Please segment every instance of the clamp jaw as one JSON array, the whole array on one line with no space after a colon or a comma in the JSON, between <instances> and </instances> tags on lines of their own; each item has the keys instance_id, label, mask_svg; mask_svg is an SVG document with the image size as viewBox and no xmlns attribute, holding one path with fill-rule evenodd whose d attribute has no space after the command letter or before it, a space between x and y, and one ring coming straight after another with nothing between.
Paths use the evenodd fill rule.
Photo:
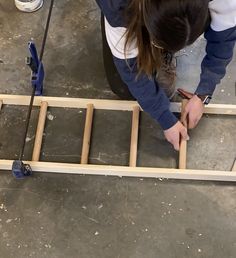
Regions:
<instances>
[{"instance_id":1,"label":"clamp jaw","mask_svg":"<svg viewBox=\"0 0 236 258\"><path fill-rule=\"evenodd\" d=\"M31 40L28 44L29 52L30 52L30 56L26 58L26 64L30 67L32 72L31 77L31 79L32 87L36 88L35 89L35 95L38 96L42 96L43 92L44 71L43 63L40 60L38 56L37 50L35 45Z\"/></svg>"},{"instance_id":2,"label":"clamp jaw","mask_svg":"<svg viewBox=\"0 0 236 258\"><path fill-rule=\"evenodd\" d=\"M20 160L16 160L13 162L12 169L12 173L14 177L18 179L22 179L27 176L30 176L32 174L32 170L30 166L31 165L25 164Z\"/></svg>"}]
</instances>

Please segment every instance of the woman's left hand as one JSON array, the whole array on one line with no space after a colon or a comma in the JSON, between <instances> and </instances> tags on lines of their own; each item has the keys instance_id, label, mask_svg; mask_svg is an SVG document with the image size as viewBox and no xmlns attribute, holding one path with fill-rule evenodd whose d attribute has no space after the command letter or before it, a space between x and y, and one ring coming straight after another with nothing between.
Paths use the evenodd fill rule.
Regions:
<instances>
[{"instance_id":1,"label":"woman's left hand","mask_svg":"<svg viewBox=\"0 0 236 258\"><path fill-rule=\"evenodd\" d=\"M188 121L188 128L191 129L195 128L200 120L203 114L204 110L204 105L201 100L197 95L194 95L188 102L185 108L182 118L183 121Z\"/></svg>"}]
</instances>

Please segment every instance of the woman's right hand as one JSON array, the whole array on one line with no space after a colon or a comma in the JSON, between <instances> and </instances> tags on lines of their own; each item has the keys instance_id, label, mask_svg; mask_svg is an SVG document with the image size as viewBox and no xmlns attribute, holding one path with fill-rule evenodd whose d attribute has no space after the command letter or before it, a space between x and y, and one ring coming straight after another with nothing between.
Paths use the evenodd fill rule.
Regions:
<instances>
[{"instance_id":1,"label":"woman's right hand","mask_svg":"<svg viewBox=\"0 0 236 258\"><path fill-rule=\"evenodd\" d=\"M180 122L178 121L175 125L170 128L166 130L164 130L164 134L168 142L170 142L173 146L175 150L179 151L180 145L180 141L181 137L185 140L189 140L189 138L186 127Z\"/></svg>"}]
</instances>

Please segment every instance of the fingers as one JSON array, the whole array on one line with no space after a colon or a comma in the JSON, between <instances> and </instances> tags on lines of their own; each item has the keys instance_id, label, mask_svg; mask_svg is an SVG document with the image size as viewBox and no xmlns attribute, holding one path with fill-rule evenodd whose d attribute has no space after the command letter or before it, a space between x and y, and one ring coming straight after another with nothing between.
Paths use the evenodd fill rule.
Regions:
<instances>
[{"instance_id":1,"label":"fingers","mask_svg":"<svg viewBox=\"0 0 236 258\"><path fill-rule=\"evenodd\" d=\"M173 145L175 150L178 151L179 151L180 147L179 141L177 144L177 142Z\"/></svg>"},{"instance_id":2,"label":"fingers","mask_svg":"<svg viewBox=\"0 0 236 258\"><path fill-rule=\"evenodd\" d=\"M195 114L191 113L189 115L189 129L192 129L196 127L199 122L201 118L201 116L196 116Z\"/></svg>"},{"instance_id":3,"label":"fingers","mask_svg":"<svg viewBox=\"0 0 236 258\"><path fill-rule=\"evenodd\" d=\"M180 145L179 147L180 143L180 140L179 133L175 134L174 133L174 137L173 134L171 138L166 137L167 141L172 144L175 150L178 151L179 151Z\"/></svg>"},{"instance_id":4,"label":"fingers","mask_svg":"<svg viewBox=\"0 0 236 258\"><path fill-rule=\"evenodd\" d=\"M200 120L202 116L204 109L204 107L202 103L197 97L193 97L189 102L186 107L187 116L188 120L188 128L191 129L195 128Z\"/></svg>"},{"instance_id":5,"label":"fingers","mask_svg":"<svg viewBox=\"0 0 236 258\"><path fill-rule=\"evenodd\" d=\"M188 140L189 138L188 133L187 135L187 130L183 125L182 123L178 121L175 125L168 129L164 131L165 136L168 142L170 142L173 146L176 151L179 151L180 147L180 138L181 136L184 140Z\"/></svg>"},{"instance_id":6,"label":"fingers","mask_svg":"<svg viewBox=\"0 0 236 258\"><path fill-rule=\"evenodd\" d=\"M197 125L199 120L197 119L193 119L195 120L189 120L189 129L192 129L196 127Z\"/></svg>"},{"instance_id":7,"label":"fingers","mask_svg":"<svg viewBox=\"0 0 236 258\"><path fill-rule=\"evenodd\" d=\"M187 132L187 130L184 126L183 128L180 132L175 138L170 141L170 142L173 146L176 151L179 151L180 147L180 144L181 136L183 140L188 141L190 138Z\"/></svg>"},{"instance_id":8,"label":"fingers","mask_svg":"<svg viewBox=\"0 0 236 258\"><path fill-rule=\"evenodd\" d=\"M184 126L180 132L181 136L183 140L188 141L190 138L187 132L187 130Z\"/></svg>"},{"instance_id":9,"label":"fingers","mask_svg":"<svg viewBox=\"0 0 236 258\"><path fill-rule=\"evenodd\" d=\"M179 151L180 147L180 139L179 135L176 137L175 138L171 143L176 151Z\"/></svg>"}]
</instances>

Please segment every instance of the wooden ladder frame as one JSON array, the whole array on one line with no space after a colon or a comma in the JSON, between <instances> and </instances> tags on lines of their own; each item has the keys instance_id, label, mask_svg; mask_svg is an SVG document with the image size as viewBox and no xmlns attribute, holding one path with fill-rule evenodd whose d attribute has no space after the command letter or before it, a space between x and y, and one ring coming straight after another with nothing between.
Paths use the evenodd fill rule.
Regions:
<instances>
[{"instance_id":1,"label":"wooden ladder frame","mask_svg":"<svg viewBox=\"0 0 236 258\"><path fill-rule=\"evenodd\" d=\"M40 107L40 111L33 151L32 161L25 161L32 166L33 171L53 173L83 174L90 175L105 175L116 176L161 178L176 179L207 180L216 181L236 181L236 174L231 171L201 170L186 169L187 141L181 140L179 156L179 169L140 167L136 167L137 159L138 138L139 116L141 109L136 101L129 101L94 99L73 98L53 97L35 97L33 105ZM48 107L73 108L83 108L87 109L81 157L81 164L60 163L50 162L43 162L39 161L45 123ZM94 109L112 110L129 111L133 111L129 166L92 165L88 163L93 117L93 113ZM204 114L236 115L236 105L215 104L211 104L205 107ZM8 95L0 94L0 111L3 105L19 105L28 106L30 101L30 96L16 95ZM11 170L13 160L6 160L0 159L0 170ZM185 102L181 103L171 103L170 108L172 112L180 112ZM232 170L235 171L236 165L234 165Z\"/></svg>"}]
</instances>

